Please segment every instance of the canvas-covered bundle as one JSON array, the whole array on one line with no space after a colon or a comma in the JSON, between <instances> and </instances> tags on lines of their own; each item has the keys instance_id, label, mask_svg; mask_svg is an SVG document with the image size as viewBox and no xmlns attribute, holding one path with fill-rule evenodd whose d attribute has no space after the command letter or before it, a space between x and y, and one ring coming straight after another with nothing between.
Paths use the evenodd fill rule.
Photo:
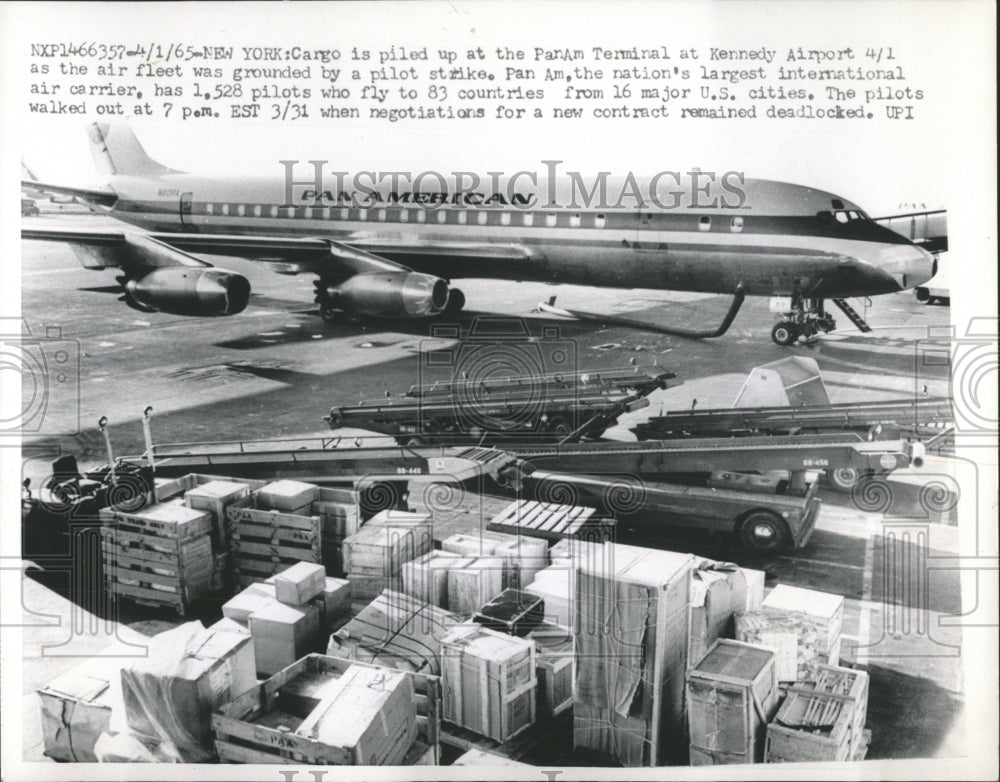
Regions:
<instances>
[{"instance_id":1,"label":"canvas-covered bundle","mask_svg":"<svg viewBox=\"0 0 1000 782\"><path fill-rule=\"evenodd\" d=\"M807 614L765 607L755 611L736 614L736 640L775 649L776 655L776 667L778 680L784 682L811 679L818 666L829 662L829 651L825 644L826 635L818 629L815 620Z\"/></svg>"},{"instance_id":2,"label":"canvas-covered bundle","mask_svg":"<svg viewBox=\"0 0 1000 782\"><path fill-rule=\"evenodd\" d=\"M236 622L224 619L207 629L198 622L187 623L150 638L148 655L121 670L121 679L127 724L131 731L143 737L149 737L174 746L184 762L201 762L211 757L211 713L215 708L252 688L256 683L254 650L249 633Z\"/></svg>"}]
</instances>

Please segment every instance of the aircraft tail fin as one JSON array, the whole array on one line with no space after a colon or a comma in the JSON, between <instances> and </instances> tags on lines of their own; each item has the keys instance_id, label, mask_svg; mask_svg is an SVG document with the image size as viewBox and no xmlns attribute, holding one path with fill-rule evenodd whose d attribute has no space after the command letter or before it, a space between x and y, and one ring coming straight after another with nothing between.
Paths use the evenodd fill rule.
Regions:
<instances>
[{"instance_id":1,"label":"aircraft tail fin","mask_svg":"<svg viewBox=\"0 0 1000 782\"><path fill-rule=\"evenodd\" d=\"M122 123L109 124L94 122L89 129L92 154L99 170L106 175L121 175L154 176L173 173L181 173L157 162L148 155L130 127Z\"/></svg>"}]
</instances>

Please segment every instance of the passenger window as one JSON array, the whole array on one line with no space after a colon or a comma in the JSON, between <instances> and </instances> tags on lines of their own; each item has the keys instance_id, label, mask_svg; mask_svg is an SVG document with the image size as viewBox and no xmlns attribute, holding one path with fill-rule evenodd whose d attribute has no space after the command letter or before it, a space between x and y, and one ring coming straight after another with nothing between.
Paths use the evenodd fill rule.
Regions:
<instances>
[{"instance_id":1,"label":"passenger window","mask_svg":"<svg viewBox=\"0 0 1000 782\"><path fill-rule=\"evenodd\" d=\"M385 222L387 214L387 209L379 209L377 215L377 219L381 222Z\"/></svg>"},{"instance_id":2,"label":"passenger window","mask_svg":"<svg viewBox=\"0 0 1000 782\"><path fill-rule=\"evenodd\" d=\"M457 217L458 223L463 225L467 223L467 212L463 211L458 211Z\"/></svg>"},{"instance_id":3,"label":"passenger window","mask_svg":"<svg viewBox=\"0 0 1000 782\"><path fill-rule=\"evenodd\" d=\"M275 218L278 217L278 207L276 206L271 206L270 211L270 216Z\"/></svg>"},{"instance_id":4,"label":"passenger window","mask_svg":"<svg viewBox=\"0 0 1000 782\"><path fill-rule=\"evenodd\" d=\"M241 204L237 206L237 215L241 217L245 215L245 205Z\"/></svg>"},{"instance_id":5,"label":"passenger window","mask_svg":"<svg viewBox=\"0 0 1000 782\"><path fill-rule=\"evenodd\" d=\"M580 227L581 223L581 218L580 214L571 214L569 221L570 227L575 228Z\"/></svg>"},{"instance_id":6,"label":"passenger window","mask_svg":"<svg viewBox=\"0 0 1000 782\"><path fill-rule=\"evenodd\" d=\"M488 213L485 211L480 211L477 216L477 221L479 225L486 225L488 221Z\"/></svg>"},{"instance_id":7,"label":"passenger window","mask_svg":"<svg viewBox=\"0 0 1000 782\"><path fill-rule=\"evenodd\" d=\"M744 221L743 217L739 216L734 216L731 221L731 231L735 233L742 232L744 225Z\"/></svg>"},{"instance_id":8,"label":"passenger window","mask_svg":"<svg viewBox=\"0 0 1000 782\"><path fill-rule=\"evenodd\" d=\"M361 221L367 221L368 217L368 212L369 212L368 208L360 208L358 211L358 219Z\"/></svg>"},{"instance_id":9,"label":"passenger window","mask_svg":"<svg viewBox=\"0 0 1000 782\"><path fill-rule=\"evenodd\" d=\"M221 213L224 217L229 215L229 205L224 203L221 207Z\"/></svg>"},{"instance_id":10,"label":"passenger window","mask_svg":"<svg viewBox=\"0 0 1000 782\"><path fill-rule=\"evenodd\" d=\"M439 209L437 216L438 223L446 223L448 214L446 209Z\"/></svg>"},{"instance_id":11,"label":"passenger window","mask_svg":"<svg viewBox=\"0 0 1000 782\"><path fill-rule=\"evenodd\" d=\"M255 217L260 217L262 213L262 209L261 205L255 205L253 209L253 213Z\"/></svg>"},{"instance_id":12,"label":"passenger window","mask_svg":"<svg viewBox=\"0 0 1000 782\"><path fill-rule=\"evenodd\" d=\"M532 226L534 221L534 217L533 213L526 213L523 218L523 222L525 226Z\"/></svg>"},{"instance_id":13,"label":"passenger window","mask_svg":"<svg viewBox=\"0 0 1000 782\"><path fill-rule=\"evenodd\" d=\"M557 214L553 213L546 213L546 227L555 227L557 224Z\"/></svg>"},{"instance_id":14,"label":"passenger window","mask_svg":"<svg viewBox=\"0 0 1000 782\"><path fill-rule=\"evenodd\" d=\"M597 214L594 219L594 226L597 228L604 228L606 225L606 216L603 214Z\"/></svg>"},{"instance_id":15,"label":"passenger window","mask_svg":"<svg viewBox=\"0 0 1000 782\"><path fill-rule=\"evenodd\" d=\"M505 226L509 226L511 222L511 214L507 211L501 213L500 220L500 224Z\"/></svg>"},{"instance_id":16,"label":"passenger window","mask_svg":"<svg viewBox=\"0 0 1000 782\"><path fill-rule=\"evenodd\" d=\"M332 211L330 207L324 207L322 210L322 219L329 220L331 216L331 211Z\"/></svg>"},{"instance_id":17,"label":"passenger window","mask_svg":"<svg viewBox=\"0 0 1000 782\"><path fill-rule=\"evenodd\" d=\"M405 209L400 209L399 216L399 222L409 222L409 210Z\"/></svg>"},{"instance_id":18,"label":"passenger window","mask_svg":"<svg viewBox=\"0 0 1000 782\"><path fill-rule=\"evenodd\" d=\"M706 232L711 230L711 216L701 216L699 220L699 226L698 224L699 231Z\"/></svg>"},{"instance_id":19,"label":"passenger window","mask_svg":"<svg viewBox=\"0 0 1000 782\"><path fill-rule=\"evenodd\" d=\"M214 213L214 205L211 203L207 203L205 208L206 212L206 214L211 215Z\"/></svg>"},{"instance_id":20,"label":"passenger window","mask_svg":"<svg viewBox=\"0 0 1000 782\"><path fill-rule=\"evenodd\" d=\"M415 212L415 218L417 223L424 223L426 220L426 210L422 208L418 208Z\"/></svg>"},{"instance_id":21,"label":"passenger window","mask_svg":"<svg viewBox=\"0 0 1000 782\"><path fill-rule=\"evenodd\" d=\"M843 211L837 211L835 214L835 218L839 223L844 224L848 223L848 218L847 214Z\"/></svg>"}]
</instances>

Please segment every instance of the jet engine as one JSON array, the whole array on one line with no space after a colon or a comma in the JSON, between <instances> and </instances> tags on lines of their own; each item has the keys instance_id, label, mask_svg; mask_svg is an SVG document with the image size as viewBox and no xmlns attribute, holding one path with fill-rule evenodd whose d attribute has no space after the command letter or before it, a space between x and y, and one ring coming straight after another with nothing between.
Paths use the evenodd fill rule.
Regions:
<instances>
[{"instance_id":1,"label":"jet engine","mask_svg":"<svg viewBox=\"0 0 1000 782\"><path fill-rule=\"evenodd\" d=\"M139 278L125 280L123 284L126 295L134 302L149 309L173 314L202 316L220 316L241 313L248 305L251 289L249 281L242 275L222 269L210 267L171 266L154 269Z\"/></svg>"},{"instance_id":2,"label":"jet engine","mask_svg":"<svg viewBox=\"0 0 1000 782\"><path fill-rule=\"evenodd\" d=\"M360 315L391 318L416 317L427 317L441 312L446 306L449 296L449 287L446 281L438 277L410 271L401 270L357 273L338 285L323 288L320 292L324 304Z\"/></svg>"}]
</instances>

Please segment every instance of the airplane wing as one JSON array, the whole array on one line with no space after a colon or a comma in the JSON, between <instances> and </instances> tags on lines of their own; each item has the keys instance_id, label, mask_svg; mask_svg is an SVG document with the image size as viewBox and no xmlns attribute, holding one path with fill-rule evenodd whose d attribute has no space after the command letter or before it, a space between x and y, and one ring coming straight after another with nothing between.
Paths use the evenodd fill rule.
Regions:
<instances>
[{"instance_id":1,"label":"airplane wing","mask_svg":"<svg viewBox=\"0 0 1000 782\"><path fill-rule=\"evenodd\" d=\"M21 188L29 190L52 194L74 196L85 202L107 207L114 206L119 197L111 190L101 190L69 187L39 182L32 179L21 179Z\"/></svg>"},{"instance_id":2,"label":"airplane wing","mask_svg":"<svg viewBox=\"0 0 1000 782\"><path fill-rule=\"evenodd\" d=\"M438 274L421 271L430 258L439 269L443 263L457 272L476 266L462 261L488 261L506 264L528 263L535 255L529 248L516 244L440 241L403 235L356 234L343 241L318 237L288 237L146 232L123 229L83 230L23 227L21 239L69 243L85 269L119 268L124 274L118 278L130 304L183 314L234 314L245 308L250 294L249 282L243 276L224 269L218 269L195 255L227 256L265 263L273 272L292 275L306 273L317 274L317 299L325 318L337 307L361 314L391 317L407 317L434 314L445 307L450 297L448 284Z\"/></svg>"},{"instance_id":3,"label":"airplane wing","mask_svg":"<svg viewBox=\"0 0 1000 782\"><path fill-rule=\"evenodd\" d=\"M437 257L524 261L534 258L534 252L523 245L476 242L438 242L418 239L414 237L371 234L358 234L349 238L347 242L317 237L293 237L147 232L124 230L92 230L37 228L23 228L21 239L60 242L95 248L125 247L137 237L144 237L187 254L236 257L282 265L282 273L313 273L325 276L346 276L357 273L384 271L411 271L408 266L389 257L401 259L432 254ZM105 266L120 266L120 263L109 263Z\"/></svg>"}]
</instances>

